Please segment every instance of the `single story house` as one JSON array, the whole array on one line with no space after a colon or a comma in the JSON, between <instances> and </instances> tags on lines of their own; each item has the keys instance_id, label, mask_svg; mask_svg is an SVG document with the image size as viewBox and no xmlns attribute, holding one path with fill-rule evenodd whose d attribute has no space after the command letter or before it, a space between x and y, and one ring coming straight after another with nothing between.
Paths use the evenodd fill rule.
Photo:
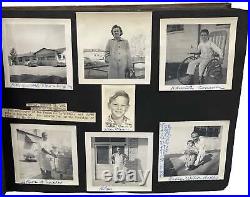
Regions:
<instances>
[{"instance_id":1,"label":"single story house","mask_svg":"<svg viewBox=\"0 0 250 197\"><path fill-rule=\"evenodd\" d=\"M66 48L52 49L43 48L33 53L31 52L23 54L18 54L17 57L17 65L25 65L27 62L32 61L39 66L66 66L66 60L65 56Z\"/></svg>"},{"instance_id":2,"label":"single story house","mask_svg":"<svg viewBox=\"0 0 250 197\"><path fill-rule=\"evenodd\" d=\"M26 154L34 155L35 157L35 143L36 143L42 140L41 132L40 131L35 129L30 131L26 131L18 129L16 131L17 136L18 148L20 154L17 156L19 156L18 160L24 160Z\"/></svg>"}]
</instances>

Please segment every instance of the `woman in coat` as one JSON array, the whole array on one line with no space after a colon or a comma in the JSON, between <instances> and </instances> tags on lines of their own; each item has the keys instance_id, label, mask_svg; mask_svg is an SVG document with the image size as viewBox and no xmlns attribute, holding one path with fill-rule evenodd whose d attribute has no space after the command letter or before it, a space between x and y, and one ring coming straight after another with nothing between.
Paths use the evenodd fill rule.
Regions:
<instances>
[{"instance_id":1,"label":"woman in coat","mask_svg":"<svg viewBox=\"0 0 250 197\"><path fill-rule=\"evenodd\" d=\"M124 34L123 33L121 27L117 25L114 25L111 30L112 36L113 34L113 39L109 40L106 46L105 58L105 62L109 64L108 78L111 79L125 79L126 72L132 68L132 62L129 45L128 41L120 37Z\"/></svg>"}]
</instances>

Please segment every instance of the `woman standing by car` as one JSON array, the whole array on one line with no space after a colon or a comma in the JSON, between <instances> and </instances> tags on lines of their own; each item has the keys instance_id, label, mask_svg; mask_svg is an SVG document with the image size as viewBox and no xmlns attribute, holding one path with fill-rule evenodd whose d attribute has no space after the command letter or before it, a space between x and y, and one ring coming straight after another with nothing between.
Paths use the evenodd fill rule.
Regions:
<instances>
[{"instance_id":1,"label":"woman standing by car","mask_svg":"<svg viewBox=\"0 0 250 197\"><path fill-rule=\"evenodd\" d=\"M126 72L132 68L132 62L129 45L128 41L120 37L123 35L122 29L119 25L114 25L111 30L112 36L113 34L113 39L109 40L106 46L105 57L105 62L109 64L108 77L110 79L125 79L126 77Z\"/></svg>"}]
</instances>

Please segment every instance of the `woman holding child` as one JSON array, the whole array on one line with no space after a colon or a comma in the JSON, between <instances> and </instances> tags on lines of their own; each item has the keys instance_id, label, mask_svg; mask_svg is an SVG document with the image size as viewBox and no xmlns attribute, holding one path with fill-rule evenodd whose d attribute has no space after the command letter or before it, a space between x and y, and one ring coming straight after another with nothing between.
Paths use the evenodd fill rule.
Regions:
<instances>
[{"instance_id":1,"label":"woman holding child","mask_svg":"<svg viewBox=\"0 0 250 197\"><path fill-rule=\"evenodd\" d=\"M194 132L191 133L191 136L192 140L188 140L187 145L187 147L184 153L185 157L185 164L186 170L190 170L193 167L198 167L202 162L205 156L205 146L198 133L194 131Z\"/></svg>"}]
</instances>

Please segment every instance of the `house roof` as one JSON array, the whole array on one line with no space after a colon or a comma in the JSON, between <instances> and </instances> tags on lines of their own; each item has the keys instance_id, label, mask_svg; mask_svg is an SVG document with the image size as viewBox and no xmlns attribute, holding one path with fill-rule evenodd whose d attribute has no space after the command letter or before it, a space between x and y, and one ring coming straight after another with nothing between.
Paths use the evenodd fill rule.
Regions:
<instances>
[{"instance_id":1,"label":"house roof","mask_svg":"<svg viewBox=\"0 0 250 197\"><path fill-rule=\"evenodd\" d=\"M67 49L65 48L51 49L45 48L43 48L39 50L34 53L35 54L36 54L43 50L52 51L52 52L61 53Z\"/></svg>"},{"instance_id":2,"label":"house roof","mask_svg":"<svg viewBox=\"0 0 250 197\"><path fill-rule=\"evenodd\" d=\"M29 53L17 54L17 57L30 57L34 55L34 53L30 52Z\"/></svg>"},{"instance_id":3,"label":"house roof","mask_svg":"<svg viewBox=\"0 0 250 197\"><path fill-rule=\"evenodd\" d=\"M51 49L46 48L42 48L42 49L37 50L39 51L26 53L21 54L17 54L17 57L29 57L33 56L37 53L43 50L46 50L58 53L62 53L67 49L65 48Z\"/></svg>"},{"instance_id":4,"label":"house roof","mask_svg":"<svg viewBox=\"0 0 250 197\"><path fill-rule=\"evenodd\" d=\"M26 131L20 129L16 129L17 132L22 133L26 135L35 137L36 138L43 138L41 136L37 135L34 134L26 130Z\"/></svg>"},{"instance_id":5,"label":"house roof","mask_svg":"<svg viewBox=\"0 0 250 197\"><path fill-rule=\"evenodd\" d=\"M53 49L59 53L63 53L66 49L67 48L60 48L56 49Z\"/></svg>"}]
</instances>

